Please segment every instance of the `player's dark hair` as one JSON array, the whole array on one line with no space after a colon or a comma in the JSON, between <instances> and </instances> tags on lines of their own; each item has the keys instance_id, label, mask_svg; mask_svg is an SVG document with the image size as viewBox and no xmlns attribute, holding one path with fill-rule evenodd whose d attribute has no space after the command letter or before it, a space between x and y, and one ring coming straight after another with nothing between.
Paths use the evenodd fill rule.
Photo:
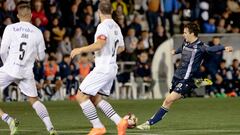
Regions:
<instances>
[{"instance_id":1,"label":"player's dark hair","mask_svg":"<svg viewBox=\"0 0 240 135\"><path fill-rule=\"evenodd\" d=\"M195 23L189 23L185 25L184 24L184 28L188 28L189 32L190 33L194 33L195 36L198 36L198 34L200 31L199 25Z\"/></svg>"},{"instance_id":2,"label":"player's dark hair","mask_svg":"<svg viewBox=\"0 0 240 135\"><path fill-rule=\"evenodd\" d=\"M106 0L104 0L100 2L98 8L101 12L103 14L111 15L112 13L112 6L110 2Z\"/></svg>"}]
</instances>

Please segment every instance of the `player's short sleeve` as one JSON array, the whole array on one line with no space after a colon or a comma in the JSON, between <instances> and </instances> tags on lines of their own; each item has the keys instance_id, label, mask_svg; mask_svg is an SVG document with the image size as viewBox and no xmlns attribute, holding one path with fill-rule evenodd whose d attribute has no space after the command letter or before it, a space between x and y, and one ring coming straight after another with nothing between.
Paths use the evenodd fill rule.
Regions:
<instances>
[{"instance_id":1,"label":"player's short sleeve","mask_svg":"<svg viewBox=\"0 0 240 135\"><path fill-rule=\"evenodd\" d=\"M6 45L11 43L11 37L10 39L11 35L11 30L9 26L7 26L4 31L2 38L1 45L5 44Z\"/></svg>"},{"instance_id":2,"label":"player's short sleeve","mask_svg":"<svg viewBox=\"0 0 240 135\"><path fill-rule=\"evenodd\" d=\"M46 50L44 49L46 49L44 40L43 35L42 33L39 33L39 39L40 37L39 42L39 51L41 52Z\"/></svg>"},{"instance_id":3,"label":"player's short sleeve","mask_svg":"<svg viewBox=\"0 0 240 135\"><path fill-rule=\"evenodd\" d=\"M2 38L0 49L0 56L3 62L5 62L8 52L9 47L11 43L11 36L12 38L11 34L11 30L9 26L7 26L4 31Z\"/></svg>"},{"instance_id":4,"label":"player's short sleeve","mask_svg":"<svg viewBox=\"0 0 240 135\"><path fill-rule=\"evenodd\" d=\"M97 28L96 35L95 35L97 39L106 40L107 40L108 35L107 28L102 24L100 24Z\"/></svg>"},{"instance_id":5,"label":"player's short sleeve","mask_svg":"<svg viewBox=\"0 0 240 135\"><path fill-rule=\"evenodd\" d=\"M45 48L46 50L44 39L42 34L40 31L38 38L39 36L38 47L38 56L39 60L43 60L45 56Z\"/></svg>"},{"instance_id":6,"label":"player's short sleeve","mask_svg":"<svg viewBox=\"0 0 240 135\"><path fill-rule=\"evenodd\" d=\"M119 38L120 36L119 40L120 38L119 46L124 47L125 45L123 37L121 30L120 31L120 32ZM119 29L120 29L120 28L119 27Z\"/></svg>"}]
</instances>

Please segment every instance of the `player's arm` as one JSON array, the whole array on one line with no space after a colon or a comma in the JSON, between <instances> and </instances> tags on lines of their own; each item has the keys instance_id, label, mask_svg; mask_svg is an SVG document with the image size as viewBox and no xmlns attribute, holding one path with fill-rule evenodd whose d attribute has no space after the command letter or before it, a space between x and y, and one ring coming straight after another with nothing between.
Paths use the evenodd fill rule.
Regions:
<instances>
[{"instance_id":1,"label":"player's arm","mask_svg":"<svg viewBox=\"0 0 240 135\"><path fill-rule=\"evenodd\" d=\"M125 49L125 47L123 46L119 46L117 51L117 55L118 54L122 53Z\"/></svg>"},{"instance_id":2,"label":"player's arm","mask_svg":"<svg viewBox=\"0 0 240 135\"><path fill-rule=\"evenodd\" d=\"M44 60L45 56L45 48L46 50L44 39L43 40L43 35L40 33L41 36L38 37L40 37L38 46L37 50L38 48L37 53L37 60L42 61Z\"/></svg>"},{"instance_id":3,"label":"player's arm","mask_svg":"<svg viewBox=\"0 0 240 135\"><path fill-rule=\"evenodd\" d=\"M175 50L174 48L171 52L172 56L173 55L182 53L183 48L185 43L187 42L185 41L183 41L182 45L178 48Z\"/></svg>"},{"instance_id":4,"label":"player's arm","mask_svg":"<svg viewBox=\"0 0 240 135\"><path fill-rule=\"evenodd\" d=\"M10 34L11 36L10 32L9 27L6 27L3 34L0 48L0 56L3 63L5 63L6 60L8 56L10 44L11 44L11 40L10 36L11 38Z\"/></svg>"},{"instance_id":5,"label":"player's arm","mask_svg":"<svg viewBox=\"0 0 240 135\"><path fill-rule=\"evenodd\" d=\"M209 53L213 53L221 51L225 51L224 50L228 52L232 52L233 48L231 46L227 46L225 47L221 45L217 45L217 46L206 47L206 52Z\"/></svg>"},{"instance_id":6,"label":"player's arm","mask_svg":"<svg viewBox=\"0 0 240 135\"><path fill-rule=\"evenodd\" d=\"M122 53L125 49L125 46L123 38L122 33L120 35L120 40L119 45L117 50L117 54L118 54ZM120 33L121 31L119 28Z\"/></svg>"},{"instance_id":7,"label":"player's arm","mask_svg":"<svg viewBox=\"0 0 240 135\"><path fill-rule=\"evenodd\" d=\"M73 49L75 50L72 50L71 54L71 58L73 58L77 55L81 54L82 53L87 53L97 51L101 49L105 46L106 42L106 39L104 39L98 38L97 41L90 45L84 47Z\"/></svg>"},{"instance_id":8,"label":"player's arm","mask_svg":"<svg viewBox=\"0 0 240 135\"><path fill-rule=\"evenodd\" d=\"M182 46L177 49L178 50L173 49L171 52L171 54L175 55L176 54L182 53L182 49L183 47Z\"/></svg>"}]
</instances>

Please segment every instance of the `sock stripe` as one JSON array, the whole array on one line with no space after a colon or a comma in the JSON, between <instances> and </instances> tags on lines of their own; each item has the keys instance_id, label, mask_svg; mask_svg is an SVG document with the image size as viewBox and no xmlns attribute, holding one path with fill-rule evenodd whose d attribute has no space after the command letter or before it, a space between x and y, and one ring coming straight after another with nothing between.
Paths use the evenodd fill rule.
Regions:
<instances>
[{"instance_id":1,"label":"sock stripe","mask_svg":"<svg viewBox=\"0 0 240 135\"><path fill-rule=\"evenodd\" d=\"M109 118L117 125L121 120L121 117L117 114L113 108L107 101L103 100L99 102L97 106L99 108L100 108L101 111Z\"/></svg>"},{"instance_id":2,"label":"sock stripe","mask_svg":"<svg viewBox=\"0 0 240 135\"><path fill-rule=\"evenodd\" d=\"M90 120L94 120L98 118L96 110L92 104L86 104L88 105L84 106L82 110L83 110L83 112L88 119Z\"/></svg>"},{"instance_id":3,"label":"sock stripe","mask_svg":"<svg viewBox=\"0 0 240 135\"><path fill-rule=\"evenodd\" d=\"M162 106L160 107L166 111L170 111L168 109Z\"/></svg>"},{"instance_id":4,"label":"sock stripe","mask_svg":"<svg viewBox=\"0 0 240 135\"><path fill-rule=\"evenodd\" d=\"M115 113L116 115L116 113L110 104L105 101L103 101L101 105L99 105L100 108L102 112L104 112L105 115L109 118L111 118Z\"/></svg>"},{"instance_id":5,"label":"sock stripe","mask_svg":"<svg viewBox=\"0 0 240 135\"><path fill-rule=\"evenodd\" d=\"M7 115L4 119L4 121L7 121L10 117Z\"/></svg>"},{"instance_id":6,"label":"sock stripe","mask_svg":"<svg viewBox=\"0 0 240 135\"><path fill-rule=\"evenodd\" d=\"M113 110L109 110L109 112L105 114L108 116L109 117L113 116L116 112Z\"/></svg>"},{"instance_id":7,"label":"sock stripe","mask_svg":"<svg viewBox=\"0 0 240 135\"><path fill-rule=\"evenodd\" d=\"M46 117L49 117L47 116L49 115L44 112L39 112L39 117L42 119Z\"/></svg>"}]
</instances>

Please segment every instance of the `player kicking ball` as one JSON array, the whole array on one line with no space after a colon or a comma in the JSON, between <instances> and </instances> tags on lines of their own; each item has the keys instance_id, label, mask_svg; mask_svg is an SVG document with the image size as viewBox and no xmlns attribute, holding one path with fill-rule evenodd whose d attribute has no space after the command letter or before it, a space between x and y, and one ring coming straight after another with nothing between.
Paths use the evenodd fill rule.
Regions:
<instances>
[{"instance_id":1,"label":"player kicking ball","mask_svg":"<svg viewBox=\"0 0 240 135\"><path fill-rule=\"evenodd\" d=\"M38 96L35 82L32 67L33 69L34 62L36 58L39 60L44 60L45 54L45 46L43 36L41 31L30 23L31 19L31 8L28 2L21 1L17 5L17 10L18 12L17 17L19 18L20 22L13 24L7 26L4 31L0 51L0 56L4 65L0 69L0 91L1 91L14 81L19 87L22 93L26 95L29 101L33 108L44 123L50 135L57 135L57 132L55 131L46 108L38 99ZM11 117L0 109L0 115L3 121L9 125L10 131L10 135L14 135L17 133L18 125L18 121Z\"/></svg>"},{"instance_id":2,"label":"player kicking ball","mask_svg":"<svg viewBox=\"0 0 240 135\"><path fill-rule=\"evenodd\" d=\"M106 100L102 99L102 95L109 96L110 92L113 82L116 76L118 67L116 63L117 53L121 53L124 49L124 43L122 34L120 28L117 24L111 17L112 11L112 7L110 1L101 1L98 8L98 11L100 18L101 23L98 26L95 35L95 42L88 46L80 48L74 49L71 53L71 57L73 58L77 55L82 53L95 52L95 68L87 76L80 85L80 89L77 94L76 98L82 109L84 114L88 119L91 123L93 127L91 131L90 131L88 135L102 135L106 133L106 129L100 120L97 115L96 108L97 107L110 119L117 125L118 135L125 135L128 124L127 120L122 118L117 114L113 108Z\"/></svg>"},{"instance_id":3,"label":"player kicking ball","mask_svg":"<svg viewBox=\"0 0 240 135\"><path fill-rule=\"evenodd\" d=\"M198 34L200 30L198 25L194 23L189 23L184 26L183 37L184 37L184 41L181 47L175 51L171 52L174 54L180 54L181 52L181 63L180 65L175 72L174 75L172 82L172 88L170 89L170 93L166 98L163 103L160 109L148 120L144 123L140 125L137 126L138 129L145 130L149 130L151 126L162 120L169 110L171 106L174 102L183 98L185 94L189 92L193 89L197 87L208 85L211 85L211 81L205 79L201 80L195 80L194 77L198 71L199 68L203 60L206 53L217 53L215 52L226 50L224 51L231 52L233 47L229 46L216 46L210 47L206 45L206 44L199 40L198 35Z\"/></svg>"}]
</instances>

